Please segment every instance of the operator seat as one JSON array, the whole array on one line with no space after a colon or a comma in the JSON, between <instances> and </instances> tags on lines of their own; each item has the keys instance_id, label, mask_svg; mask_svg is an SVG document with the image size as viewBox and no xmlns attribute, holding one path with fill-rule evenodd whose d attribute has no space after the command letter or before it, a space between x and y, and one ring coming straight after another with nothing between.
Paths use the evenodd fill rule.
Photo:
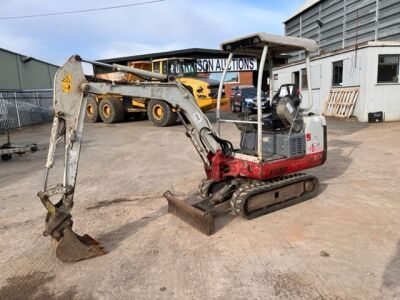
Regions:
<instances>
[{"instance_id":1,"label":"operator seat","mask_svg":"<svg viewBox=\"0 0 400 300\"><path fill-rule=\"evenodd\" d=\"M282 84L278 91L274 96L268 109L268 113L267 113L262 116L263 130L267 132L276 131L288 130L289 126L286 124L284 124L278 116L276 110L276 108L279 102L286 97L288 96L296 109L301 103L301 96L300 92L298 88L295 84ZM246 132L257 132L257 124L245 124L236 123L239 130ZM257 121L257 115L253 115L251 116L245 116L245 120Z\"/></svg>"},{"instance_id":2,"label":"operator seat","mask_svg":"<svg viewBox=\"0 0 400 300\"><path fill-rule=\"evenodd\" d=\"M300 92L298 88L295 84L283 84L275 95L272 100L272 107L276 107L280 99L287 96L288 97L292 100L294 105L296 108L300 105L301 101L301 97Z\"/></svg>"},{"instance_id":3,"label":"operator seat","mask_svg":"<svg viewBox=\"0 0 400 300\"><path fill-rule=\"evenodd\" d=\"M276 112L276 108L279 102L286 97L289 97L291 102L292 102L294 107L297 109L301 103L301 96L300 92L298 88L295 84L282 84L278 91L274 96L271 102L271 112L267 114L262 117L263 127L263 131L272 131L283 130L287 129L288 125L285 125L278 116Z\"/></svg>"}]
</instances>

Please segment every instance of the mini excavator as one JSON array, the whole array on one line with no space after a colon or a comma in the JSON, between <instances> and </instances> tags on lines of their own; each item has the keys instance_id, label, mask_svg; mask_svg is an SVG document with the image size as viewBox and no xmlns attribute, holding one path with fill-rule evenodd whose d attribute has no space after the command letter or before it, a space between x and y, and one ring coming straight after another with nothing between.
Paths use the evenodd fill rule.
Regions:
<instances>
[{"instance_id":1,"label":"mini excavator","mask_svg":"<svg viewBox=\"0 0 400 300\"><path fill-rule=\"evenodd\" d=\"M228 66L224 69L219 88L215 130L199 107L190 91L172 77L116 64L111 65L83 59L77 55L71 57L56 73L54 83L54 117L43 185L38 195L47 212L44 235L50 236L58 259L65 262L73 262L105 254L105 249L94 239L87 235L80 236L72 230L73 224L71 213L74 203L74 196L83 131L86 103L92 96L108 94L151 99L150 101L164 101L178 113L186 130L186 134L204 163L206 178L200 182L198 196L191 199L181 200L168 191L163 194L168 202L168 211L207 235L215 232L215 220L218 216L229 213L251 219L304 201L318 195L318 178L300 172L323 164L327 156L327 133L325 117L310 112L313 105L311 83L310 54L319 48L313 40L262 33L256 33L222 43L221 49L229 54L225 66L231 65L233 56L237 54L256 56L259 60L257 96L257 115L235 120L221 118L220 107L223 88ZM296 86L290 84L282 85L270 102L271 111L265 114L261 108L261 99L264 68L268 59L271 96L273 91L272 65L275 56L296 51L304 51L308 85L307 103L302 104L302 97ZM129 83L108 81L83 74L82 63L89 63L116 71L130 73L148 80ZM49 172L54 164L56 145L64 140L64 171L61 183L48 187ZM235 123L240 135L240 149L235 149L230 141L222 138L221 123Z\"/></svg>"}]
</instances>

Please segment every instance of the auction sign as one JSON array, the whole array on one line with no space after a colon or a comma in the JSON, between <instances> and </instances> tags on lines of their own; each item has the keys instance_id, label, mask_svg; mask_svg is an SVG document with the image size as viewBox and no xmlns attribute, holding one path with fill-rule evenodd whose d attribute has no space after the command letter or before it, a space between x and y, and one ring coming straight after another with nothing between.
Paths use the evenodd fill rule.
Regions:
<instances>
[{"instance_id":1,"label":"auction sign","mask_svg":"<svg viewBox=\"0 0 400 300\"><path fill-rule=\"evenodd\" d=\"M222 58L220 59L197 59L197 71L201 73L223 72L228 59ZM234 72L251 71L257 71L257 59L252 57L239 57L237 58L233 58L229 67L228 71Z\"/></svg>"}]
</instances>

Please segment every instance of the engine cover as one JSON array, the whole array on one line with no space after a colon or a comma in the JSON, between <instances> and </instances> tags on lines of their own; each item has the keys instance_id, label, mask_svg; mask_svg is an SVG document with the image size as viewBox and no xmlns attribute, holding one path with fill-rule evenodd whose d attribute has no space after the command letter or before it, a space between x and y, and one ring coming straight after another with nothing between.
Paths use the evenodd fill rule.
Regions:
<instances>
[{"instance_id":1,"label":"engine cover","mask_svg":"<svg viewBox=\"0 0 400 300\"><path fill-rule=\"evenodd\" d=\"M277 133L265 132L263 134L263 157L270 157L276 155L283 156L289 158L293 158L297 157L304 156L306 152L305 145L306 145L304 133L292 133L288 136L288 132ZM250 152L257 152L257 132L242 132L242 138L241 149Z\"/></svg>"}]
</instances>

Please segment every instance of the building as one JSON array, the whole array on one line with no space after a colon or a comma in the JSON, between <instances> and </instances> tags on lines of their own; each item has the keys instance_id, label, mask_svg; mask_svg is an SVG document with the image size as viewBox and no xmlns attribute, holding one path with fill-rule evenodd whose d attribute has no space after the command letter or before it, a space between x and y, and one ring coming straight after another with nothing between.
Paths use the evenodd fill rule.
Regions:
<instances>
[{"instance_id":1,"label":"building","mask_svg":"<svg viewBox=\"0 0 400 300\"><path fill-rule=\"evenodd\" d=\"M307 0L297 11L284 22L285 30L286 35L313 39L319 43L320 49L320 54L329 52L345 48L370 41L387 41L400 40L400 2L396 0Z\"/></svg>"},{"instance_id":2,"label":"building","mask_svg":"<svg viewBox=\"0 0 400 300\"><path fill-rule=\"evenodd\" d=\"M383 112L384 121L393 121L400 120L400 87L398 75L400 51L400 42L395 42L379 41L377 42L370 42L360 46L357 50L351 49L344 49L340 51L328 53L314 57L311 61L311 81L312 85L314 102L313 111L317 113L322 113L324 108L327 97L332 89L355 88L359 88L359 95L353 113L360 122L368 122L368 113ZM274 70L274 90L277 90L281 84L292 82L299 86L304 99L308 98L305 64L302 62L296 62Z\"/></svg>"},{"instance_id":3,"label":"building","mask_svg":"<svg viewBox=\"0 0 400 300\"><path fill-rule=\"evenodd\" d=\"M55 65L24 55L0 48L0 132L11 128L15 128L48 121L52 119L52 92L54 76L59 67Z\"/></svg>"},{"instance_id":4,"label":"building","mask_svg":"<svg viewBox=\"0 0 400 300\"><path fill-rule=\"evenodd\" d=\"M197 70L199 76L206 76L212 79L219 80L221 79L222 72L229 54L222 51L214 49L194 48L184 49L164 52L152 53L117 58L103 59L98 61L111 64L114 63L125 65L127 65L132 62L145 61L150 61L163 58L188 58L196 60ZM232 87L239 85L255 85L257 80L258 63L257 58L240 56L234 58L231 71L227 73L225 88L226 96L230 96ZM100 67L94 67L94 73L109 72ZM264 89L268 90L266 83ZM266 78L269 74L266 72Z\"/></svg>"},{"instance_id":5,"label":"building","mask_svg":"<svg viewBox=\"0 0 400 300\"><path fill-rule=\"evenodd\" d=\"M307 0L298 11L284 22L286 35L315 39L319 45L319 51L312 54L311 73L314 103L313 111L321 113L328 95L332 89L355 88L359 89L359 94L353 114L362 122L368 122L368 113L382 112L385 121L400 120L400 92L399 69L400 47L400 1L382 0ZM304 53L292 53L288 60L289 64L274 70L274 77L278 81L274 86L274 90L278 89L280 84L292 82L299 86L303 95L307 97L305 76Z\"/></svg>"},{"instance_id":6,"label":"building","mask_svg":"<svg viewBox=\"0 0 400 300\"><path fill-rule=\"evenodd\" d=\"M36 59L32 57L20 54L4 49L0 48L0 65L2 66L0 69L0 90L15 90L19 91L30 90L35 90L52 89L54 76L59 67L55 65Z\"/></svg>"}]
</instances>

